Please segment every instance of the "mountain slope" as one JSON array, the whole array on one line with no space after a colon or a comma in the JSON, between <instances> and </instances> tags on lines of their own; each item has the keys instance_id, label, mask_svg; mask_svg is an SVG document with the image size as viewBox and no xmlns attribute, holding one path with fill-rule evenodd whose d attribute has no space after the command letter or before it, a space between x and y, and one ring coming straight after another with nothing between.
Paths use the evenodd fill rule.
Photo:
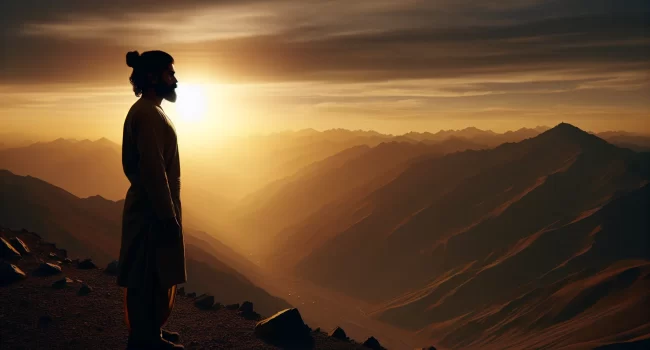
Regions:
<instances>
[{"instance_id":1,"label":"mountain slope","mask_svg":"<svg viewBox=\"0 0 650 350\"><path fill-rule=\"evenodd\" d=\"M617 147L567 124L562 124L533 138L503 145L493 150L471 151L419 160L386 184L360 199L354 194L340 201L329 217L309 217L300 227L309 227L308 234L327 235L328 241L316 247L307 245L308 254L294 266L298 275L326 287L377 303L374 316L390 323L425 333L447 346L459 348L473 344L487 345L487 338L500 337L499 328L518 341L524 332L519 319L513 320L507 333L499 324L508 321L509 311L497 317L499 305L550 306L534 299L580 280L573 290L579 290L580 283L620 273L609 271L613 264L640 270L643 277L648 254L647 200L650 175L650 156ZM565 315L540 324L535 334L550 330L576 317L590 317L577 301L567 300ZM618 206L629 207L629 217L612 224L607 217ZM625 318L646 302L637 298L630 309L623 310L616 317ZM633 291L640 291L646 284L634 282ZM579 341L576 337L564 338L569 343ZM585 290L587 302L594 296ZM303 250L301 245L292 245L293 250ZM610 227L627 229L624 234ZM578 322L577 329L585 325Z\"/></svg>"},{"instance_id":2,"label":"mountain slope","mask_svg":"<svg viewBox=\"0 0 650 350\"><path fill-rule=\"evenodd\" d=\"M79 269L73 264L61 264L62 273L51 276L37 276L34 272L42 260L48 260L55 264L59 262L47 258L50 252L64 258L66 252L40 240L39 236L30 232L16 232L0 228L0 237L7 240L17 236L26 243L33 253L13 263L26 273L26 279L0 286L0 348L10 349L124 349L127 342L127 329L124 322L123 298L124 290L116 285L114 277L99 269ZM165 328L180 332L181 338L187 349L280 349L280 347L265 343L254 335L255 321L239 315L237 311L220 308L204 310L195 307L194 298L178 295L173 310ZM314 331L310 334L313 340L312 349L360 349L368 349L356 343L334 339L321 332ZM65 277L72 279L62 288L53 288L52 283ZM93 289L88 295L78 295L82 281Z\"/></svg>"},{"instance_id":3,"label":"mountain slope","mask_svg":"<svg viewBox=\"0 0 650 350\"><path fill-rule=\"evenodd\" d=\"M67 248L70 255L83 258L92 256L101 266L118 257L120 241L123 201L115 202L98 197L80 199L62 189L30 176L22 177L0 169L0 223L6 227L21 228L40 232L45 240L54 241ZM213 249L220 245L216 239L202 234L193 235L191 229L185 230L188 243L186 259L188 275L192 277L192 285L199 292L209 292L228 303L247 297L258 304L258 309L266 315L289 306L285 301L270 295L253 284L249 279L226 264L218 258L219 252ZM224 291L222 283L228 283L229 288ZM235 260L234 253L230 253L230 259Z\"/></svg>"}]
</instances>

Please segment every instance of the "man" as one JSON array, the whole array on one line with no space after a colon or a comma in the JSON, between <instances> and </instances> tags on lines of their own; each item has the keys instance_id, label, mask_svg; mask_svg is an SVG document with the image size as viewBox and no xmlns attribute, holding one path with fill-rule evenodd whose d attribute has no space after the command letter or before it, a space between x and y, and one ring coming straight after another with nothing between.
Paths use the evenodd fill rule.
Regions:
<instances>
[{"instance_id":1,"label":"man","mask_svg":"<svg viewBox=\"0 0 650 350\"><path fill-rule=\"evenodd\" d=\"M122 153L123 169L131 185L127 192L124 206L118 278L118 285L126 287L125 300L125 319L129 328L129 338L128 349L184 349L171 341L178 341L178 334L161 330L173 307L177 284L186 282L186 275L180 194L180 165L176 131L160 105L163 99L176 102L176 82L173 57L162 51L150 51L139 54L134 50L126 55L127 65L134 68L130 79L135 95L141 97L131 107L124 122Z\"/></svg>"}]
</instances>

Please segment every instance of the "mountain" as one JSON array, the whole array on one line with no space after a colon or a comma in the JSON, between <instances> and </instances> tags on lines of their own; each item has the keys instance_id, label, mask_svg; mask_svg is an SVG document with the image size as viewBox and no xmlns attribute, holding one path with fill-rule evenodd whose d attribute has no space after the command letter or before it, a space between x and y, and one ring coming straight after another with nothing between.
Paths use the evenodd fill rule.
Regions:
<instances>
[{"instance_id":1,"label":"mountain","mask_svg":"<svg viewBox=\"0 0 650 350\"><path fill-rule=\"evenodd\" d=\"M122 349L126 347L128 333L124 320L124 290L115 283L115 277L102 268L82 269L75 263L62 263L58 260L66 257L66 251L42 239L38 234L26 231L13 231L0 227L0 238L7 241L18 237L32 252L10 263L25 273L25 278L6 284L4 278L8 271L3 268L9 265L1 259L0 284L0 343L3 349ZM224 308L219 298L215 298L216 304L210 307L214 302L190 296L179 292L175 300L173 309L165 328L180 332L180 341L190 349L277 349L296 348L295 343L300 340L298 332L293 332L280 343L257 337L257 304L250 305L253 310ZM334 338L317 329L310 330L303 324L308 339L299 343L303 349L352 350L369 349L352 340L348 341ZM45 276L36 273L43 260L62 269L59 273ZM263 320L263 322L286 327L286 323L281 322L280 317ZM92 289L80 294L84 284ZM235 299L244 306L244 296ZM49 254L55 254L57 259L52 259Z\"/></svg>"},{"instance_id":2,"label":"mountain","mask_svg":"<svg viewBox=\"0 0 650 350\"><path fill-rule=\"evenodd\" d=\"M81 199L64 190L39 179L29 176L18 176L6 170L0 170L0 224L12 228L23 228L38 232L47 240L65 247L70 255L82 258L93 257L101 266L118 257L121 232L121 222L123 201L114 202L98 196ZM185 230L187 242L186 250L187 270L190 281L187 285L200 293L209 292L225 302L238 302L242 298L247 298L256 303L261 313L268 314L289 306L286 302L267 293L219 258L224 246L213 237L204 233L195 233L191 228ZM245 259L230 250L222 254L232 261L240 260L240 266L245 266ZM221 288L225 284L229 285L227 289Z\"/></svg>"},{"instance_id":3,"label":"mountain","mask_svg":"<svg viewBox=\"0 0 650 350\"><path fill-rule=\"evenodd\" d=\"M637 134L628 132L619 131L617 132L604 132L596 134L598 136L606 140L611 143L616 145L620 147L627 148L640 152L650 152L650 136L646 135Z\"/></svg>"},{"instance_id":4,"label":"mountain","mask_svg":"<svg viewBox=\"0 0 650 350\"><path fill-rule=\"evenodd\" d=\"M326 210L319 211L296 225L304 239L290 245L292 251L304 252L304 257L293 265L298 276L318 284L376 304L375 317L392 324L425 333L445 346L457 348L472 344L486 344L488 338L502 346L509 341L518 341L529 332L518 320L502 329L511 309L506 307L499 318L495 314L509 303L526 308L550 306L535 298L560 290L560 286L572 289L581 299L565 299L567 312L538 324L534 334L552 330L571 320L588 319L596 314L588 307L604 287L586 288L591 284L615 276L629 268L639 270L637 281L644 281L648 256L648 216L647 187L650 180L650 155L620 148L568 124L561 124L536 136L517 143L507 143L490 150L469 151L417 159L382 185L365 194L349 192ZM631 301L632 308L615 317L637 316L639 326L649 321L629 312L645 305L643 298ZM628 207L626 217L615 220L609 218L617 207ZM632 296L645 286L644 282L630 282ZM593 337L571 337L563 337L565 342L592 341ZM585 333L586 323L577 322L576 329ZM629 332L633 320L621 327ZM326 241L315 245L310 242L322 238Z\"/></svg>"},{"instance_id":5,"label":"mountain","mask_svg":"<svg viewBox=\"0 0 650 350\"><path fill-rule=\"evenodd\" d=\"M275 241L275 247L282 250L278 243L292 235L282 231L288 229L327 206L352 193L368 193L384 184L395 170L411 160L424 155L437 156L456 151L469 149L482 146L460 139L450 139L437 144L427 145L420 143L396 142L384 142L374 147L362 146L353 147L303 169L292 176L270 185L258 192L247 197L245 203L239 209L240 214L238 227L245 232L257 246L258 250L267 250L268 242Z\"/></svg>"},{"instance_id":6,"label":"mountain","mask_svg":"<svg viewBox=\"0 0 650 350\"><path fill-rule=\"evenodd\" d=\"M106 198L117 200L124 198L128 186L128 182L122 171L120 146L104 138L95 141L85 140L80 141L60 138L50 142L39 142L23 147L0 150L0 168L9 170L20 175L29 175L43 179L57 186L62 187L80 197L94 196L99 194Z\"/></svg>"}]
</instances>

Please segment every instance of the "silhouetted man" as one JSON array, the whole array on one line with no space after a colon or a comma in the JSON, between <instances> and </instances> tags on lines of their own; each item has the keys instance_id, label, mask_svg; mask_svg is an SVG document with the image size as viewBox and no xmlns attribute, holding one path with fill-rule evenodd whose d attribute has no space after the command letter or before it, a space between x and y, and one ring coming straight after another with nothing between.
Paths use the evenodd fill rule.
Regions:
<instances>
[{"instance_id":1,"label":"silhouetted man","mask_svg":"<svg viewBox=\"0 0 650 350\"><path fill-rule=\"evenodd\" d=\"M173 307L177 284L186 282L186 275L180 194L180 165L176 131L160 105L163 98L174 103L176 99L176 82L173 57L163 51L150 51L139 54L135 51L126 54L127 65L134 68L130 79L135 95L141 97L131 107L124 122L122 153L123 169L131 184L124 204L118 284L126 288L125 299L125 317L129 331L128 349L183 349L183 345L176 345L171 341L178 341L178 334L161 330Z\"/></svg>"}]
</instances>

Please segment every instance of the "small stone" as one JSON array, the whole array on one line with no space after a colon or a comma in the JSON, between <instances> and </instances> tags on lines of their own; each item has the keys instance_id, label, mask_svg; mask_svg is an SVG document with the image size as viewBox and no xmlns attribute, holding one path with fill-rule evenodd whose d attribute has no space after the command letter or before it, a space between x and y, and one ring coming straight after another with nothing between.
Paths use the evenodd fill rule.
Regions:
<instances>
[{"instance_id":1,"label":"small stone","mask_svg":"<svg viewBox=\"0 0 650 350\"><path fill-rule=\"evenodd\" d=\"M9 241L14 248L22 255L27 255L31 254L31 252L28 247L21 239L17 237L13 237Z\"/></svg>"},{"instance_id":2,"label":"small stone","mask_svg":"<svg viewBox=\"0 0 650 350\"><path fill-rule=\"evenodd\" d=\"M62 272L61 267L57 265L52 264L43 262L39 266L34 272L35 275L40 276L49 276L58 274Z\"/></svg>"},{"instance_id":3,"label":"small stone","mask_svg":"<svg viewBox=\"0 0 650 350\"><path fill-rule=\"evenodd\" d=\"M55 281L52 285L52 287L56 289L60 289L64 288L73 282L74 281L69 278L65 277L63 279Z\"/></svg>"},{"instance_id":4,"label":"small stone","mask_svg":"<svg viewBox=\"0 0 650 350\"><path fill-rule=\"evenodd\" d=\"M253 303L248 301L246 301L242 303L242 305L237 309L239 310L238 314L243 317L250 320L259 320L261 317L258 313L254 311L253 307Z\"/></svg>"},{"instance_id":5,"label":"small stone","mask_svg":"<svg viewBox=\"0 0 650 350\"><path fill-rule=\"evenodd\" d=\"M342 340L348 340L348 337L343 329L339 327L336 327L333 331L328 334L328 336L334 338Z\"/></svg>"},{"instance_id":6,"label":"small stone","mask_svg":"<svg viewBox=\"0 0 650 350\"><path fill-rule=\"evenodd\" d=\"M210 295L203 295L199 297L194 301L194 305L198 308L204 310L206 310L211 309L214 303L214 297Z\"/></svg>"},{"instance_id":7,"label":"small stone","mask_svg":"<svg viewBox=\"0 0 650 350\"><path fill-rule=\"evenodd\" d=\"M20 253L7 241L3 238L0 238L0 258L11 261L19 260L22 257Z\"/></svg>"},{"instance_id":8,"label":"small stone","mask_svg":"<svg viewBox=\"0 0 650 350\"><path fill-rule=\"evenodd\" d=\"M15 265L4 262L0 262L0 285L3 285L15 282L22 279L26 279L26 274L19 268Z\"/></svg>"},{"instance_id":9,"label":"small stone","mask_svg":"<svg viewBox=\"0 0 650 350\"><path fill-rule=\"evenodd\" d=\"M237 309L241 312L244 312L249 313L254 311L253 308L253 303L249 301L244 301L240 307Z\"/></svg>"},{"instance_id":10,"label":"small stone","mask_svg":"<svg viewBox=\"0 0 650 350\"><path fill-rule=\"evenodd\" d=\"M263 339L275 342L279 344L288 343L293 343L307 341L310 339L310 329L303 321L298 309L294 308L290 308L279 312L272 316L257 323L254 332L257 337Z\"/></svg>"},{"instance_id":11,"label":"small stone","mask_svg":"<svg viewBox=\"0 0 650 350\"><path fill-rule=\"evenodd\" d=\"M93 290L93 288L89 286L85 283L83 283L78 292L78 295L83 296L90 294Z\"/></svg>"},{"instance_id":12,"label":"small stone","mask_svg":"<svg viewBox=\"0 0 650 350\"><path fill-rule=\"evenodd\" d=\"M84 259L84 260L79 262L77 266L80 269L95 269L96 267L96 266L91 259Z\"/></svg>"},{"instance_id":13,"label":"small stone","mask_svg":"<svg viewBox=\"0 0 650 350\"><path fill-rule=\"evenodd\" d=\"M118 271L118 267L119 263L116 259L108 264L104 272L107 274L112 275L117 275Z\"/></svg>"},{"instance_id":14,"label":"small stone","mask_svg":"<svg viewBox=\"0 0 650 350\"><path fill-rule=\"evenodd\" d=\"M371 336L363 343L363 346L367 347L374 350L383 350L384 348L382 347L377 339Z\"/></svg>"}]
</instances>

